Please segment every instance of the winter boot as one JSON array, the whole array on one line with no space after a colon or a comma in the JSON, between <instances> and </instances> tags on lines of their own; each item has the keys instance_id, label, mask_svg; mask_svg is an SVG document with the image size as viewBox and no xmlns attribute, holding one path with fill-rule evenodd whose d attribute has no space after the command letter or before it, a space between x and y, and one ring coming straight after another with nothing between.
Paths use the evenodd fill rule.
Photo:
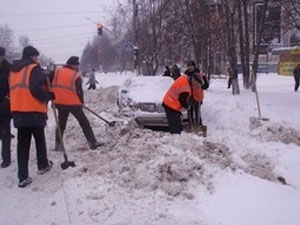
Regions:
<instances>
[{"instance_id":1,"label":"winter boot","mask_svg":"<svg viewBox=\"0 0 300 225\"><path fill-rule=\"evenodd\" d=\"M1 164L1 168L5 168L9 166L11 162L9 161L3 161Z\"/></svg>"},{"instance_id":2,"label":"winter boot","mask_svg":"<svg viewBox=\"0 0 300 225\"><path fill-rule=\"evenodd\" d=\"M89 143L89 146L91 150L94 150L98 148L99 147L103 146L105 143L103 142L97 142L97 141L93 143Z\"/></svg>"},{"instance_id":3,"label":"winter boot","mask_svg":"<svg viewBox=\"0 0 300 225\"><path fill-rule=\"evenodd\" d=\"M32 179L33 178L29 177L27 178L22 181L20 181L18 186L21 188L23 188L32 183Z\"/></svg>"},{"instance_id":4,"label":"winter boot","mask_svg":"<svg viewBox=\"0 0 300 225\"><path fill-rule=\"evenodd\" d=\"M53 166L53 162L49 160L48 163L48 164L45 168L38 170L38 174L42 175L43 174L49 171L49 169L50 171Z\"/></svg>"}]
</instances>

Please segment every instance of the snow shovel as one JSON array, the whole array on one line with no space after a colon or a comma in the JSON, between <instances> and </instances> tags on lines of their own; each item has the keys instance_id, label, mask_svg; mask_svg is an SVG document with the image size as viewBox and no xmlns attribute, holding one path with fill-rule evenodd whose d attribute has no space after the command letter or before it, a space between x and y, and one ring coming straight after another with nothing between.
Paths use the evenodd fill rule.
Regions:
<instances>
[{"instance_id":1,"label":"snow shovel","mask_svg":"<svg viewBox=\"0 0 300 225\"><path fill-rule=\"evenodd\" d=\"M200 136L207 137L207 126L203 125L202 122L201 111L199 108L199 124L197 123L193 123L191 120L190 114L189 111L191 109L188 109L188 123L189 121L188 127L185 128L186 132L190 133L194 133Z\"/></svg>"},{"instance_id":2,"label":"snow shovel","mask_svg":"<svg viewBox=\"0 0 300 225\"><path fill-rule=\"evenodd\" d=\"M75 167L75 165L74 161L68 161L68 159L64 144L62 136L62 134L58 120L58 117L56 111L56 107L54 102L52 99L52 107L54 115L57 128L59 137L63 152L64 160L63 164L62 162L61 164L61 168L64 170L68 168L69 167ZM46 78L48 89L51 90L51 87L49 78Z\"/></svg>"},{"instance_id":3,"label":"snow shovel","mask_svg":"<svg viewBox=\"0 0 300 225\"><path fill-rule=\"evenodd\" d=\"M85 105L83 105L83 109L84 108L93 114L97 117L99 118L110 126L113 127L115 126L116 122L117 121L108 121L92 110Z\"/></svg>"}]
</instances>

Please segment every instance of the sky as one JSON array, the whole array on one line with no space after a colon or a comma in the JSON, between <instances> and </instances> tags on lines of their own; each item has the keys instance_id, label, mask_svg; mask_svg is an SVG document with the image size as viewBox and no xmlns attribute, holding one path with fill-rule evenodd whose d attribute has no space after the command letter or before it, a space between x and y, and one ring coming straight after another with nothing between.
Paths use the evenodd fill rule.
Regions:
<instances>
[{"instance_id":1,"label":"sky","mask_svg":"<svg viewBox=\"0 0 300 225\"><path fill-rule=\"evenodd\" d=\"M6 24L13 30L15 39L15 46L21 50L18 39L20 35L24 35L28 36L30 43L42 53L49 57L57 63L63 63L67 60L69 56L74 55L80 56L87 42L93 38L97 33L97 26L86 18L87 16L90 20L104 24L105 26L109 26L110 19L114 13L116 7L119 3L119 0L33 0L0 0L0 25Z\"/></svg>"}]
</instances>

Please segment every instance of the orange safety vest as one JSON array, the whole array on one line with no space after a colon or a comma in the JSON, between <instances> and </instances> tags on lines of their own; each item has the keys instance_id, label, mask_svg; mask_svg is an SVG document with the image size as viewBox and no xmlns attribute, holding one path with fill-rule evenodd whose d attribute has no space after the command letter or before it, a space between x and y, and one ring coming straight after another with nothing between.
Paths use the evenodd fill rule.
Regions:
<instances>
[{"instance_id":1,"label":"orange safety vest","mask_svg":"<svg viewBox=\"0 0 300 225\"><path fill-rule=\"evenodd\" d=\"M32 112L47 113L47 106L46 102L43 102L34 97L31 93L29 84L31 75L32 69L38 65L34 63L26 66L19 71L17 72L11 72L9 77L10 97L10 101L11 111L14 112Z\"/></svg>"},{"instance_id":2,"label":"orange safety vest","mask_svg":"<svg viewBox=\"0 0 300 225\"><path fill-rule=\"evenodd\" d=\"M194 100L196 100L198 102L202 102L204 98L204 92L202 88L200 83L193 78L191 77L192 94ZM203 77L204 76L202 72L200 72L200 75L202 79Z\"/></svg>"},{"instance_id":3,"label":"orange safety vest","mask_svg":"<svg viewBox=\"0 0 300 225\"><path fill-rule=\"evenodd\" d=\"M181 109L182 107L179 100L179 95L182 93L187 92L189 95L190 98L191 94L191 89L188 78L189 79L187 75L183 75L174 81L174 82L166 93L163 99L163 103L169 107L177 111L181 112Z\"/></svg>"},{"instance_id":4,"label":"orange safety vest","mask_svg":"<svg viewBox=\"0 0 300 225\"><path fill-rule=\"evenodd\" d=\"M80 76L77 72L69 68L60 68L55 71L54 78L52 82L52 90L55 94L55 98L54 103L60 105L82 105L82 104L77 94L76 89L76 80L81 77Z\"/></svg>"}]
</instances>

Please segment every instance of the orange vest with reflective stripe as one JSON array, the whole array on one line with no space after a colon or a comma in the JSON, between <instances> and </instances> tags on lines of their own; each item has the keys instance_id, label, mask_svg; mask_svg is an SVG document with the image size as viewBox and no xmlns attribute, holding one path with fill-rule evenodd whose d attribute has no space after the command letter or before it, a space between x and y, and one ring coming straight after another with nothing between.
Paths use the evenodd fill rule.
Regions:
<instances>
[{"instance_id":1,"label":"orange vest with reflective stripe","mask_svg":"<svg viewBox=\"0 0 300 225\"><path fill-rule=\"evenodd\" d=\"M189 95L190 97L191 93L191 89L188 78L189 79L187 75L183 75L176 79L169 89L165 95L163 99L163 103L169 107L177 111L181 112L181 109L182 107L179 100L179 95L182 93L187 92Z\"/></svg>"},{"instance_id":2,"label":"orange vest with reflective stripe","mask_svg":"<svg viewBox=\"0 0 300 225\"><path fill-rule=\"evenodd\" d=\"M81 77L80 76L76 71L69 68L60 68L55 71L54 78L52 82L52 90L55 94L55 98L54 103L60 105L82 105L82 104L77 94L76 89L76 80Z\"/></svg>"},{"instance_id":3,"label":"orange vest with reflective stripe","mask_svg":"<svg viewBox=\"0 0 300 225\"><path fill-rule=\"evenodd\" d=\"M16 72L11 72L9 77L10 95L10 99L11 111L14 112L32 112L47 113L47 106L46 102L43 102L37 99L31 94L29 85L30 81L31 73L33 69L33 68L37 66L38 65L34 63L29 65L28 65L21 69L20 71Z\"/></svg>"},{"instance_id":4,"label":"orange vest with reflective stripe","mask_svg":"<svg viewBox=\"0 0 300 225\"><path fill-rule=\"evenodd\" d=\"M204 92L202 88L200 83L193 78L191 78L192 80L191 79L192 93L193 99L197 101L198 102L203 101L204 97ZM201 71L200 74L201 78L203 78L203 74Z\"/></svg>"}]
</instances>

